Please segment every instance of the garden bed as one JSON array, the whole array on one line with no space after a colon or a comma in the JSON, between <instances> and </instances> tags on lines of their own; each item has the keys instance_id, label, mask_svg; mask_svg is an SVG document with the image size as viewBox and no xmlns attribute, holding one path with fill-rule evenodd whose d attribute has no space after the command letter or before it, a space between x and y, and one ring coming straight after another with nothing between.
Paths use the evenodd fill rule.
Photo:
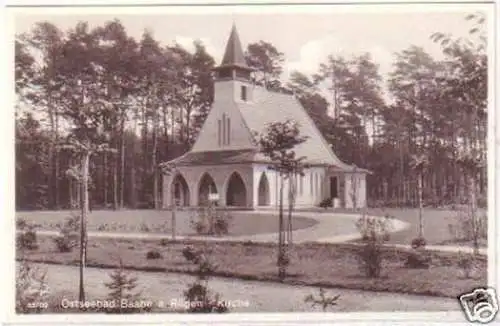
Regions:
<instances>
[{"instance_id":1,"label":"garden bed","mask_svg":"<svg viewBox=\"0 0 500 326\"><path fill-rule=\"evenodd\" d=\"M458 266L460 257L455 253L428 252L431 257L431 265L429 269L410 269L403 266L411 250L388 248L383 249L385 257L381 277L372 279L365 277L359 268L356 253L361 247L355 244L324 244L308 243L293 246L290 251L291 262L284 283L300 285L320 286L328 288L339 288L427 295L455 298L460 294L487 283L487 262L485 256L479 256L476 262L477 269L471 278L465 278L461 270ZM249 242L237 243L223 241L206 243L198 241L168 241L103 239L89 238L88 255L88 267L117 268L119 256L125 263L127 269L161 272L194 273L194 266L186 261L181 252L188 244L198 247L203 247L210 252L210 257L217 267L213 275L251 280L278 282L276 262L277 249L275 244L262 244ZM30 261L44 263L70 265L78 265L78 248L68 253L58 253L51 237L39 236L39 249L24 252L23 257ZM160 259L146 259L147 251L157 250L162 254ZM17 252L19 259L22 252Z\"/></svg>"}]
</instances>

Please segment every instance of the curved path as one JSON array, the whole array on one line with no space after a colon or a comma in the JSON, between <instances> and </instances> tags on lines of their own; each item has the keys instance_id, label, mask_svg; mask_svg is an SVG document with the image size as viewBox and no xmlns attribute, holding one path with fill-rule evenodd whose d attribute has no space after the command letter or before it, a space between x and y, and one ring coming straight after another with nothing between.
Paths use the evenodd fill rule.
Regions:
<instances>
[{"instance_id":1,"label":"curved path","mask_svg":"<svg viewBox=\"0 0 500 326\"><path fill-rule=\"evenodd\" d=\"M360 235L356 228L355 223L360 217L356 214L349 214L326 212L302 212L295 212L295 216L299 216L314 219L317 223L309 227L292 231L292 235L294 243L314 242L327 243L338 243L356 240L360 238ZM261 234L234 236L211 237L203 236L184 236L178 235L175 239L182 240L187 239L194 240L217 241L236 241L271 242L275 243L278 239L278 233L266 233ZM112 232L90 231L88 233L89 237L134 239L171 239L171 234L165 234L138 232ZM425 248L431 250L449 252L460 252L469 253L473 251L471 247L455 246L441 246L429 245ZM409 228L410 224L400 220L391 218L391 232L397 232ZM58 235L59 231L44 230L40 230L36 233L47 235ZM386 244L388 246L409 249L410 245ZM268 215L271 211L255 211L252 213ZM481 248L478 252L483 255L487 255L487 249ZM341 228L343 234L339 235L339 231L331 231Z\"/></svg>"},{"instance_id":2,"label":"curved path","mask_svg":"<svg viewBox=\"0 0 500 326\"><path fill-rule=\"evenodd\" d=\"M246 281L223 278L211 278L208 286L214 291L222 294L222 299L239 306L230 310L236 312L304 312L321 311L320 307L313 308L308 304L304 303L304 297L310 294L318 296L318 288L303 286L295 286L266 282ZM459 310L458 300L448 298L439 298L423 296L338 289L327 290L328 295L340 295L338 305L327 310L333 312L340 312L373 311L378 312L403 311L452 311ZM181 306L183 299L183 291L194 281L194 277L182 274L178 274L147 272L133 272L138 278L138 288L148 296L143 299L150 300L156 306L162 306L164 311L169 311L168 306L175 301L177 306ZM48 284L52 293L67 293L67 299L73 299L77 297L78 267L55 265L38 265L47 270ZM109 281L110 270L87 268L85 274L85 279L88 299L104 298L109 291L103 284Z\"/></svg>"},{"instance_id":3,"label":"curved path","mask_svg":"<svg viewBox=\"0 0 500 326\"><path fill-rule=\"evenodd\" d=\"M293 239L294 243L312 242L337 243L355 240L361 237L354 223L359 219L359 215L353 214L342 214L327 212L299 212L294 214L296 216L314 219L317 223L309 227L295 230L293 232ZM278 232L247 235L212 237L204 236L182 235L177 235L176 239L180 240L187 239L195 240L234 241L274 242L278 241ZM170 239L172 235L168 234L141 232L121 232L99 231L88 231L89 237L105 238L144 239ZM409 227L409 224L392 218L392 232L397 232ZM37 234L49 235L54 236L59 234L59 231L51 230L38 230ZM254 211L253 214L269 215L271 211ZM342 230L341 235L338 229Z\"/></svg>"}]
</instances>

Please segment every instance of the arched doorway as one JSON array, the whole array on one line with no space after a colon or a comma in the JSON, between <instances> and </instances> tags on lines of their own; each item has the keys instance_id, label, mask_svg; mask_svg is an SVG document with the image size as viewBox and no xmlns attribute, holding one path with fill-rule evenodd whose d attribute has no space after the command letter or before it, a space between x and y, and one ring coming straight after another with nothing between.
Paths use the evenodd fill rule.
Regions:
<instances>
[{"instance_id":1,"label":"arched doorway","mask_svg":"<svg viewBox=\"0 0 500 326\"><path fill-rule=\"evenodd\" d=\"M177 174L173 181L172 182L172 194L177 203L177 205L184 206L189 206L190 201L190 197L189 188L187 183L185 179L181 174Z\"/></svg>"},{"instance_id":2,"label":"arched doorway","mask_svg":"<svg viewBox=\"0 0 500 326\"><path fill-rule=\"evenodd\" d=\"M270 196L269 183L267 177L265 173L262 173L259 183L258 190L258 206L268 206L270 203Z\"/></svg>"},{"instance_id":3,"label":"arched doorway","mask_svg":"<svg viewBox=\"0 0 500 326\"><path fill-rule=\"evenodd\" d=\"M234 172L230 177L228 181L226 193L226 206L247 206L247 193L245 185L241 177L238 173Z\"/></svg>"},{"instance_id":4,"label":"arched doorway","mask_svg":"<svg viewBox=\"0 0 500 326\"><path fill-rule=\"evenodd\" d=\"M201 179L199 184L198 195L198 205L201 206L207 206L209 203L209 194L212 193L218 193L217 188L215 183L212 177L207 173L205 173Z\"/></svg>"}]
</instances>

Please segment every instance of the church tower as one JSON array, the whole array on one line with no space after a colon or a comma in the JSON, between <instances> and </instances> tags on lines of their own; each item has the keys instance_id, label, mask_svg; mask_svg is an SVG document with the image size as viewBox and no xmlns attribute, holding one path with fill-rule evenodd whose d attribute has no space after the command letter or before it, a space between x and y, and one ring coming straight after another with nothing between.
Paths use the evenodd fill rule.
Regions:
<instances>
[{"instance_id":1,"label":"church tower","mask_svg":"<svg viewBox=\"0 0 500 326\"><path fill-rule=\"evenodd\" d=\"M245 102L251 101L252 89L251 73L254 69L249 67L246 62L237 30L234 23L228 40L223 58L221 63L218 67L214 68L215 74L215 83L214 87L215 95L214 102L224 101Z\"/></svg>"}]
</instances>

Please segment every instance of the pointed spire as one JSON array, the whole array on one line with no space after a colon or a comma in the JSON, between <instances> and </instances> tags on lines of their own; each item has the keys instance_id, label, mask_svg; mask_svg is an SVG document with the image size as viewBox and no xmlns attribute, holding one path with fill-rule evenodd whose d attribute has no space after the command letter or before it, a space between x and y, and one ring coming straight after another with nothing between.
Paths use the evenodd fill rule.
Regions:
<instances>
[{"instance_id":1,"label":"pointed spire","mask_svg":"<svg viewBox=\"0 0 500 326\"><path fill-rule=\"evenodd\" d=\"M225 66L248 67L243 52L242 47L235 23L233 22L231 31L226 47L224 56L221 63L221 66Z\"/></svg>"}]
</instances>

